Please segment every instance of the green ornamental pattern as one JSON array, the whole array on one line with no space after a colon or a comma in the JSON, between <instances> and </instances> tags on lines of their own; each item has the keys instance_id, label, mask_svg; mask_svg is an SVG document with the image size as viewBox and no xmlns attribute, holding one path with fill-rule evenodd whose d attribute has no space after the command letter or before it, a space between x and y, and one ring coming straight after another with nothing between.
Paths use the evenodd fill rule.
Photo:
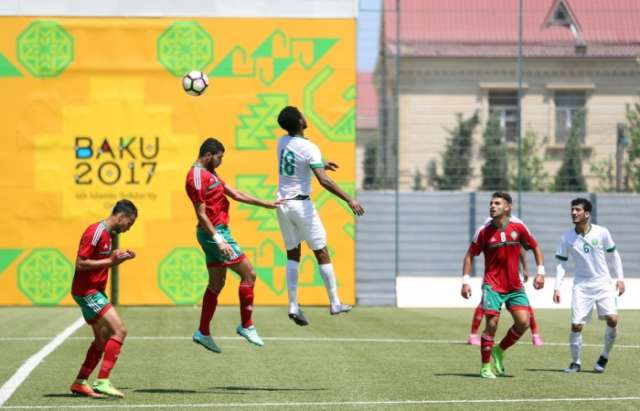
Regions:
<instances>
[{"instance_id":1,"label":"green ornamental pattern","mask_svg":"<svg viewBox=\"0 0 640 411\"><path fill-rule=\"evenodd\" d=\"M237 149L246 150L264 150L269 149L264 140L275 140L278 132L280 129L276 121L277 116L281 109L288 104L288 96L285 94L256 94L259 102L247 105L251 114L240 114L238 117L240 123L235 130L235 141Z\"/></svg>"},{"instance_id":2,"label":"green ornamental pattern","mask_svg":"<svg viewBox=\"0 0 640 411\"><path fill-rule=\"evenodd\" d=\"M35 77L55 77L62 73L74 59L74 41L70 34L59 24L53 21L35 21L28 26L17 38L17 57L21 64Z\"/></svg>"},{"instance_id":3,"label":"green ornamental pattern","mask_svg":"<svg viewBox=\"0 0 640 411\"><path fill-rule=\"evenodd\" d=\"M74 267L64 255L56 249L33 249L31 253L20 263L17 269L18 287L21 292L35 305L57 305L70 291L74 271Z\"/></svg>"},{"instance_id":4,"label":"green ornamental pattern","mask_svg":"<svg viewBox=\"0 0 640 411\"><path fill-rule=\"evenodd\" d=\"M355 141L355 133L356 117L355 106L356 90L354 85L347 87L343 92L342 96L345 101L352 101L353 103L346 113L334 124L329 124L319 113L315 107L315 95L324 83L332 77L335 71L332 67L326 66L305 86L303 94L304 106L307 117L328 140L335 142L351 142Z\"/></svg>"},{"instance_id":5,"label":"green ornamental pattern","mask_svg":"<svg viewBox=\"0 0 640 411\"><path fill-rule=\"evenodd\" d=\"M260 199L273 201L276 197L277 186L266 184L269 175L240 175L236 177L236 187L240 190ZM248 221L259 221L257 231L261 232L268 231L279 231L279 225L277 220L276 211L264 208L241 203L239 206L239 210L249 212Z\"/></svg>"},{"instance_id":6,"label":"green ornamental pattern","mask_svg":"<svg viewBox=\"0 0 640 411\"><path fill-rule=\"evenodd\" d=\"M201 251L195 248L175 248L158 264L158 286L176 305L186 305L195 304L200 301L207 286L208 282L208 277L204 255Z\"/></svg>"},{"instance_id":7,"label":"green ornamental pattern","mask_svg":"<svg viewBox=\"0 0 640 411\"><path fill-rule=\"evenodd\" d=\"M256 77L265 85L269 86L276 81L296 62L306 70L312 68L339 40L335 38L290 38L280 29L276 29L250 53L243 46L236 45L222 58L209 74L213 77L229 77L233 78ZM233 66L235 61L242 61L243 68ZM287 54L283 55L282 49L286 50ZM274 51L279 48L279 52Z\"/></svg>"},{"instance_id":8,"label":"green ornamental pattern","mask_svg":"<svg viewBox=\"0 0 640 411\"><path fill-rule=\"evenodd\" d=\"M203 70L210 64L214 57L214 43L209 33L198 22L175 22L160 35L157 42L157 57L159 62L174 76L179 77L184 75L191 70Z\"/></svg>"}]
</instances>

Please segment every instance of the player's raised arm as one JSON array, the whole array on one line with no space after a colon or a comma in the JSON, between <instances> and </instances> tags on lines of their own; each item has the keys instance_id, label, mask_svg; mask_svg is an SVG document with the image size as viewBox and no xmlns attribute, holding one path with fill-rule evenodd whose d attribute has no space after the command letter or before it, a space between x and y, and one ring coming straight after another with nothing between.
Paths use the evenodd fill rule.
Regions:
<instances>
[{"instance_id":1,"label":"player's raised arm","mask_svg":"<svg viewBox=\"0 0 640 411\"><path fill-rule=\"evenodd\" d=\"M356 200L352 198L333 181L326 173L324 168L319 167L317 168L313 168L313 171L317 179L321 186L329 191L347 203L355 215L359 216L363 215L365 211L361 204Z\"/></svg>"}]
</instances>

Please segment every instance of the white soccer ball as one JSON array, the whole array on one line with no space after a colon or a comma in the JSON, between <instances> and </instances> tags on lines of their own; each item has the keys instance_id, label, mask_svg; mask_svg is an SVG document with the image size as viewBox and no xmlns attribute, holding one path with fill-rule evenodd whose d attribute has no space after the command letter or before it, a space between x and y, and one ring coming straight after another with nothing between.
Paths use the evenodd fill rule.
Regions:
<instances>
[{"instance_id":1,"label":"white soccer ball","mask_svg":"<svg viewBox=\"0 0 640 411\"><path fill-rule=\"evenodd\" d=\"M183 88L187 94L194 96L198 96L204 93L207 88L209 84L208 76L204 72L195 70L188 73L183 77L182 82Z\"/></svg>"}]
</instances>

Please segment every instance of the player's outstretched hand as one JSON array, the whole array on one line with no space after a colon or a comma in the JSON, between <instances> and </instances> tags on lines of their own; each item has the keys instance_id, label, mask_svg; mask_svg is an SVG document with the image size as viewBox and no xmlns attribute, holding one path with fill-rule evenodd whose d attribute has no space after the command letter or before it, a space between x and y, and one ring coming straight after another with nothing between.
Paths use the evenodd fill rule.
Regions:
<instances>
[{"instance_id":1,"label":"player's outstretched hand","mask_svg":"<svg viewBox=\"0 0 640 411\"><path fill-rule=\"evenodd\" d=\"M276 208L285 201L282 199L278 199L272 202L266 202L264 205L265 208L272 209Z\"/></svg>"},{"instance_id":2,"label":"player's outstretched hand","mask_svg":"<svg viewBox=\"0 0 640 411\"><path fill-rule=\"evenodd\" d=\"M560 291L559 290L555 290L553 296L553 301L554 303L559 304L561 301Z\"/></svg>"},{"instance_id":3,"label":"player's outstretched hand","mask_svg":"<svg viewBox=\"0 0 640 411\"><path fill-rule=\"evenodd\" d=\"M365 212L364 208L361 205L357 200L353 199L348 203L349 206L352 210L355 215L360 216L364 214Z\"/></svg>"},{"instance_id":4,"label":"player's outstretched hand","mask_svg":"<svg viewBox=\"0 0 640 411\"><path fill-rule=\"evenodd\" d=\"M461 295L463 298L468 299L471 297L472 293L471 288L469 284L463 284L461 290Z\"/></svg>"},{"instance_id":5,"label":"player's outstretched hand","mask_svg":"<svg viewBox=\"0 0 640 411\"><path fill-rule=\"evenodd\" d=\"M544 276L542 275L536 275L535 279L533 284L534 288L538 290L543 288L544 286Z\"/></svg>"},{"instance_id":6,"label":"player's outstretched hand","mask_svg":"<svg viewBox=\"0 0 640 411\"><path fill-rule=\"evenodd\" d=\"M127 249L126 252L128 255L128 259L132 259L136 257L136 253L132 250L131 249Z\"/></svg>"},{"instance_id":7,"label":"player's outstretched hand","mask_svg":"<svg viewBox=\"0 0 640 411\"><path fill-rule=\"evenodd\" d=\"M339 168L338 164L335 163L330 161L327 161L324 166L325 170L331 171L335 171Z\"/></svg>"},{"instance_id":8,"label":"player's outstretched hand","mask_svg":"<svg viewBox=\"0 0 640 411\"><path fill-rule=\"evenodd\" d=\"M624 281L618 280L616 283L616 288L618 292L618 296L621 296L625 291L625 286Z\"/></svg>"}]
</instances>

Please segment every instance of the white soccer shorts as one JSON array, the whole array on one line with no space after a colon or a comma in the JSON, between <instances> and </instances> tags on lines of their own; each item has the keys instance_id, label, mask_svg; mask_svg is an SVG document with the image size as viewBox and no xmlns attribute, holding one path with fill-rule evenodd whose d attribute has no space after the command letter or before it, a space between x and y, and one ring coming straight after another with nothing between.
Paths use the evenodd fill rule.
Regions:
<instances>
[{"instance_id":1,"label":"white soccer shorts","mask_svg":"<svg viewBox=\"0 0 640 411\"><path fill-rule=\"evenodd\" d=\"M572 305L572 324L584 324L590 321L594 304L596 307L599 319L604 319L605 316L612 315L617 315L617 297L615 287L611 284L604 284L603 286L595 289L584 288L579 286L573 288Z\"/></svg>"},{"instance_id":2,"label":"white soccer shorts","mask_svg":"<svg viewBox=\"0 0 640 411\"><path fill-rule=\"evenodd\" d=\"M327 245L326 232L314 205L311 200L287 200L277 208L277 214L281 233L287 250L294 249L304 240L312 250L318 250L323 248Z\"/></svg>"}]
</instances>

